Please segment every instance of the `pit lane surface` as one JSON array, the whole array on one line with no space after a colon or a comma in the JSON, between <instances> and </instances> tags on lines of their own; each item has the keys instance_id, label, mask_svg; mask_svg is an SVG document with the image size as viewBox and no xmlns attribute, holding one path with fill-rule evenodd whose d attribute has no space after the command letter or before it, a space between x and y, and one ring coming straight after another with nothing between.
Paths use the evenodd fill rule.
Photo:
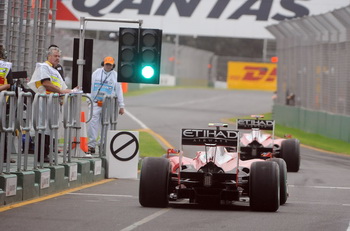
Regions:
<instances>
[{"instance_id":1,"label":"pit lane surface","mask_svg":"<svg viewBox=\"0 0 350 231\"><path fill-rule=\"evenodd\" d=\"M277 213L251 212L245 203L227 207L205 208L183 204L175 204L166 209L148 208L141 207L138 202L138 180L119 179L100 185L69 193L55 198L9 210L0 213L0 230L66 230L206 230L329 230L350 231L350 157L330 154L303 147L302 151L301 170L297 173L288 173L289 191L290 195L286 205L281 206ZM211 90L203 89L174 89L126 98L127 110L146 126L163 136L166 140L176 148L180 147L180 134L181 128L205 128L208 122L219 122L223 118L227 118L270 111L272 106L271 92ZM119 123L119 129L138 129L142 126L127 116L121 116Z\"/></svg>"}]
</instances>

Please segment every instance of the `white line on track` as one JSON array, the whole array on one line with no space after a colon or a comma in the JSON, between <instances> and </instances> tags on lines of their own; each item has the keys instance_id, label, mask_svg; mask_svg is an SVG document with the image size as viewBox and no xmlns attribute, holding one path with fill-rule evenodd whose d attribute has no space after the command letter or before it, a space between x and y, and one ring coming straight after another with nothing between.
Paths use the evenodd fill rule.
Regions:
<instances>
[{"instance_id":1,"label":"white line on track","mask_svg":"<svg viewBox=\"0 0 350 231\"><path fill-rule=\"evenodd\" d=\"M160 210L147 217L146 217L139 221L134 223L131 225L121 230L122 231L130 231L156 218L169 211L172 208L166 208L161 210Z\"/></svg>"},{"instance_id":2,"label":"white line on track","mask_svg":"<svg viewBox=\"0 0 350 231\"><path fill-rule=\"evenodd\" d=\"M133 120L137 123L144 129L149 129L145 124L129 112L130 111L125 110L125 114L127 115Z\"/></svg>"},{"instance_id":3,"label":"white line on track","mask_svg":"<svg viewBox=\"0 0 350 231\"><path fill-rule=\"evenodd\" d=\"M226 94L225 96L219 96L207 98L196 100L187 100L183 102L175 103L174 103L170 105L163 105L166 107L175 107L187 105L191 104L195 104L206 103L209 101L213 101L219 99L227 98Z\"/></svg>"},{"instance_id":4,"label":"white line on track","mask_svg":"<svg viewBox=\"0 0 350 231\"><path fill-rule=\"evenodd\" d=\"M97 194L81 193L67 193L70 195L78 195L93 196L108 197L121 197L132 198L136 196L128 195L123 195L107 194Z\"/></svg>"},{"instance_id":5,"label":"white line on track","mask_svg":"<svg viewBox=\"0 0 350 231\"><path fill-rule=\"evenodd\" d=\"M350 222L349 220L349 225L346 231L350 231Z\"/></svg>"},{"instance_id":6,"label":"white line on track","mask_svg":"<svg viewBox=\"0 0 350 231\"><path fill-rule=\"evenodd\" d=\"M327 186L304 186L292 185L288 185L289 187L302 188L308 188L323 189L333 189L346 190L350 190L350 187L343 187Z\"/></svg>"}]
</instances>

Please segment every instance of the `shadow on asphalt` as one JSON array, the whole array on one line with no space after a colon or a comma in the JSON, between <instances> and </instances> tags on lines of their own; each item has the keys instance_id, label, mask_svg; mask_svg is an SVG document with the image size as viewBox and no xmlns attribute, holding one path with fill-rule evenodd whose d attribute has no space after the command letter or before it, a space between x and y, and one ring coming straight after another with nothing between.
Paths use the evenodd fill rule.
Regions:
<instances>
[{"instance_id":1,"label":"shadow on asphalt","mask_svg":"<svg viewBox=\"0 0 350 231\"><path fill-rule=\"evenodd\" d=\"M212 204L192 204L184 202L170 202L169 205L169 207L176 209L182 209L201 210L209 210L228 211L251 211L250 206L249 208L249 203L238 202L233 204L224 205Z\"/></svg>"}]
</instances>

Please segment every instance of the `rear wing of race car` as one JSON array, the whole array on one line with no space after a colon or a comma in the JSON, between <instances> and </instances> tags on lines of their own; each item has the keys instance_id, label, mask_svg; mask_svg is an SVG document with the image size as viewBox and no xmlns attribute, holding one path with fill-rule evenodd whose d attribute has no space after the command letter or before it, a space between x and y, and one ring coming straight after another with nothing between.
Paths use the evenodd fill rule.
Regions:
<instances>
[{"instance_id":1,"label":"rear wing of race car","mask_svg":"<svg viewBox=\"0 0 350 231\"><path fill-rule=\"evenodd\" d=\"M274 131L275 125L275 121L273 120L268 120L250 119L237 119L237 129L248 129L257 128L261 130L265 130Z\"/></svg>"},{"instance_id":2,"label":"rear wing of race car","mask_svg":"<svg viewBox=\"0 0 350 231\"><path fill-rule=\"evenodd\" d=\"M182 129L182 145L208 146L215 146L236 147L238 150L239 140L239 131L235 130L230 130L208 129L195 129L185 128L187 129Z\"/></svg>"},{"instance_id":3,"label":"rear wing of race car","mask_svg":"<svg viewBox=\"0 0 350 231\"><path fill-rule=\"evenodd\" d=\"M264 118L264 116L262 115L254 115L250 116L256 119L237 119L236 126L237 130L245 130L250 129L254 130L255 129L268 131L272 131L272 138L274 141L275 125L275 121L273 120L262 120L259 118Z\"/></svg>"}]
</instances>

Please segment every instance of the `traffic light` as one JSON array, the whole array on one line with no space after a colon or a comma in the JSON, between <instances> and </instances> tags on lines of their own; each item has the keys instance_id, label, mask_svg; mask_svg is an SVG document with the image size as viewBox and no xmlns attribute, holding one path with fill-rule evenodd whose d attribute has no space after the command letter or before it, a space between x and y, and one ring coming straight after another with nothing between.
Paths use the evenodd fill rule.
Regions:
<instances>
[{"instance_id":1,"label":"traffic light","mask_svg":"<svg viewBox=\"0 0 350 231\"><path fill-rule=\"evenodd\" d=\"M139 46L138 48L139 41L138 37L139 33L139 28L119 28L119 39L118 62L118 82L132 82L137 83L138 75L138 56Z\"/></svg>"},{"instance_id":2,"label":"traffic light","mask_svg":"<svg viewBox=\"0 0 350 231\"><path fill-rule=\"evenodd\" d=\"M156 29L128 28L120 28L119 33L118 67L118 82L138 83L155 84L159 84L160 78L160 62L161 56L162 34L162 30Z\"/></svg>"},{"instance_id":3,"label":"traffic light","mask_svg":"<svg viewBox=\"0 0 350 231\"><path fill-rule=\"evenodd\" d=\"M158 29L141 29L140 33L139 52L139 83L159 84L160 76L160 59L161 55L162 35L162 31Z\"/></svg>"}]
</instances>

